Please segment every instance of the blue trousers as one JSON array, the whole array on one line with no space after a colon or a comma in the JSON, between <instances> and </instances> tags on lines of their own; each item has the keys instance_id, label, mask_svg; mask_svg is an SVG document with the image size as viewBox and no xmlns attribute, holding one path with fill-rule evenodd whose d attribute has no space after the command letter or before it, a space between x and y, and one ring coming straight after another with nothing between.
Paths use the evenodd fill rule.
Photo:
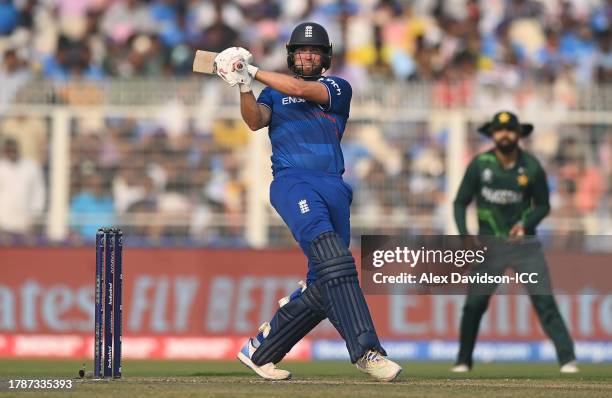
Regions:
<instances>
[{"instance_id":1,"label":"blue trousers","mask_svg":"<svg viewBox=\"0 0 612 398\"><path fill-rule=\"evenodd\" d=\"M350 208L353 193L351 187L345 183L340 175L308 170L286 169L277 173L270 187L270 197L272 205L289 228L308 259L307 284L312 283L316 278L312 264L310 246L312 240L322 233L333 231L340 235L348 248L350 241Z\"/></svg>"}]
</instances>

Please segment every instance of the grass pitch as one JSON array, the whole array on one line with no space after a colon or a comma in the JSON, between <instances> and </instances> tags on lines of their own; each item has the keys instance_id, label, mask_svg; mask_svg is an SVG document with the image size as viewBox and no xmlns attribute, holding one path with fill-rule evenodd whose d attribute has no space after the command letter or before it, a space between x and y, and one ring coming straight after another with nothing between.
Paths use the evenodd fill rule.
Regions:
<instances>
[{"instance_id":1,"label":"grass pitch","mask_svg":"<svg viewBox=\"0 0 612 398\"><path fill-rule=\"evenodd\" d=\"M449 373L450 363L402 363L404 370L396 382L390 383L373 382L348 362L287 362L282 367L293 372L293 381L271 382L262 380L238 362L164 361L126 361L123 365L124 378L120 380L102 381L76 378L83 362L75 361L63 361L5 360L0 362L0 379L19 378L23 379L44 378L74 378L75 387L71 392L51 391L37 391L34 396L53 397L63 396L151 398L160 397L267 397L351 398L366 397L468 397L472 398L507 397L535 398L544 397L612 397L612 364L598 365L581 365L582 372L576 375L560 375L556 364L478 364L472 373L459 375ZM23 396L24 392L10 391L0 391L0 396ZM91 371L91 360L86 367Z\"/></svg>"}]
</instances>

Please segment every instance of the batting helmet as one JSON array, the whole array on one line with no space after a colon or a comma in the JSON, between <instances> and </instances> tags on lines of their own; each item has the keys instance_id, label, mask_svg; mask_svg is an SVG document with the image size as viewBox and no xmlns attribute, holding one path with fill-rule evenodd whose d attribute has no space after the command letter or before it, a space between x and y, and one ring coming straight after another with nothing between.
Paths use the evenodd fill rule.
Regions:
<instances>
[{"instance_id":1,"label":"batting helmet","mask_svg":"<svg viewBox=\"0 0 612 398\"><path fill-rule=\"evenodd\" d=\"M324 27L319 24L312 22L304 22L295 27L286 46L287 52L287 64L289 69L298 76L307 79L318 79L324 71L329 69L331 65L332 47L328 34ZM303 46L313 46L321 48L321 68L316 72L311 75L304 76L302 71L297 69L295 63L295 53L296 49Z\"/></svg>"}]
</instances>

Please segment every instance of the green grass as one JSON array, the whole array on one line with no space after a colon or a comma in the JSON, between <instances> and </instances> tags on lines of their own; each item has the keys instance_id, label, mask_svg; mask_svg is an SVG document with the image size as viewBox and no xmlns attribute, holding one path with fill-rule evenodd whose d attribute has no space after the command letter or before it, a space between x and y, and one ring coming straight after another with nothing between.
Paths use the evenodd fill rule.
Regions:
<instances>
[{"instance_id":1,"label":"green grass","mask_svg":"<svg viewBox=\"0 0 612 398\"><path fill-rule=\"evenodd\" d=\"M284 382L271 382L260 379L239 363L234 362L170 361L126 361L123 365L124 379L113 381L75 380L75 389L70 393L51 391L36 396L76 396L148 398L159 397L331 397L335 398L382 397L519 397L523 398L556 397L612 397L612 364L590 365L581 365L581 373L574 375L560 375L556 364L479 364L469 375L459 375L448 373L449 363L403 363L404 371L395 383L376 383L357 371L349 362L288 362L282 366L293 372L293 380ZM75 378L83 363L76 361L63 361L5 360L0 362L0 379L15 378ZM5 391L0 396L14 396L21 393ZM90 361L86 366L91 370Z\"/></svg>"}]
</instances>

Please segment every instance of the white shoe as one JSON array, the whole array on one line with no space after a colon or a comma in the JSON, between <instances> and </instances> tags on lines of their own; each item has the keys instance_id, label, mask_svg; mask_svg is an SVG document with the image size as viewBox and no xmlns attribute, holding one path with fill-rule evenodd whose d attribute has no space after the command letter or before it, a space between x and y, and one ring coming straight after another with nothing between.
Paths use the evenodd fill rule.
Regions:
<instances>
[{"instance_id":1,"label":"white shoe","mask_svg":"<svg viewBox=\"0 0 612 398\"><path fill-rule=\"evenodd\" d=\"M577 367L577 363L575 360L567 363L561 366L560 371L561 373L565 373L570 374L579 372L579 368Z\"/></svg>"},{"instance_id":2,"label":"white shoe","mask_svg":"<svg viewBox=\"0 0 612 398\"><path fill-rule=\"evenodd\" d=\"M356 367L361 371L370 375L377 380L388 382L394 380L401 371L402 370L401 366L386 358L376 351L370 350L361 358L356 363Z\"/></svg>"},{"instance_id":3,"label":"white shoe","mask_svg":"<svg viewBox=\"0 0 612 398\"><path fill-rule=\"evenodd\" d=\"M451 368L451 372L458 373L466 373L471 371L470 367L466 364L457 364Z\"/></svg>"},{"instance_id":4,"label":"white shoe","mask_svg":"<svg viewBox=\"0 0 612 398\"><path fill-rule=\"evenodd\" d=\"M248 340L237 355L237 359L264 379L273 380L286 380L291 378L291 373L288 371L276 368L274 363L270 362L261 366L256 365L251 359L256 350L252 343L253 338L249 338ZM265 331L269 332L269 325L265 323L260 327L260 331L264 331L264 335L268 335Z\"/></svg>"}]
</instances>

